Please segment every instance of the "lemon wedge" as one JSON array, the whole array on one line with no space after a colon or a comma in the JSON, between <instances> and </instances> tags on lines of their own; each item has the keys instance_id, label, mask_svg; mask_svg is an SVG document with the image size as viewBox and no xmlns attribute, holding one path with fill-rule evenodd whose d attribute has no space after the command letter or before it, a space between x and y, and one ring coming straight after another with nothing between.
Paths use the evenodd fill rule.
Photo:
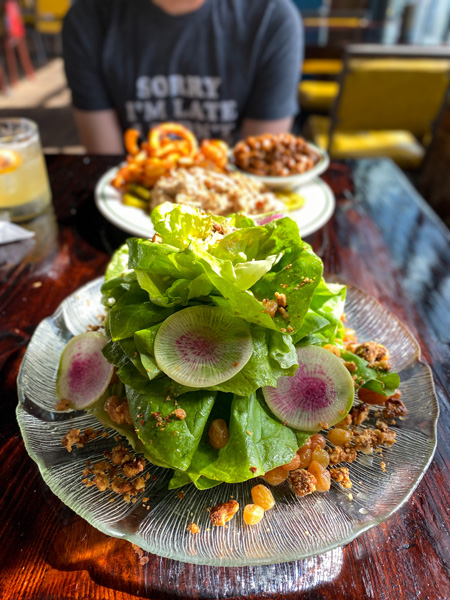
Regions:
<instances>
[{"instance_id":1,"label":"lemon wedge","mask_svg":"<svg viewBox=\"0 0 450 600\"><path fill-rule=\"evenodd\" d=\"M274 193L278 199L284 202L288 211L296 210L302 207L305 202L305 197L298 193L293 191L278 191Z\"/></svg>"},{"instance_id":2,"label":"lemon wedge","mask_svg":"<svg viewBox=\"0 0 450 600\"><path fill-rule=\"evenodd\" d=\"M18 168L22 162L22 158L20 154L13 150L8 149L0 148L0 175L6 173L11 172Z\"/></svg>"}]
</instances>

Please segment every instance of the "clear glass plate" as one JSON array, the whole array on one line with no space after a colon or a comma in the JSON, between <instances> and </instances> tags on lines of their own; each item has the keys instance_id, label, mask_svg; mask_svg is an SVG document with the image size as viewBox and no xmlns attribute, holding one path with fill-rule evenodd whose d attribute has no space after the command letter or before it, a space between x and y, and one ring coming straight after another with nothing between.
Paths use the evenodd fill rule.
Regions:
<instances>
[{"instance_id":1,"label":"clear glass plate","mask_svg":"<svg viewBox=\"0 0 450 600\"><path fill-rule=\"evenodd\" d=\"M286 483L273 489L276 505L257 526L250 527L243 524L242 509L226 528L211 526L206 508L234 497L242 507L251 501L250 491L256 480L234 485L223 485L202 492L191 486L186 486L183 500L167 489L172 472L150 465L146 469L152 476L135 504L128 504L111 492L101 492L95 487L86 488L81 482L86 461L102 460L104 451L117 445L114 431L68 453L60 442L70 428L84 429L99 424L93 417L81 412L67 411L59 414L53 410L57 402L55 383L60 354L70 337L86 330L87 325L96 323L103 310L100 300L100 278L79 289L65 300L54 314L38 325L27 350L18 377L19 402L17 416L27 451L36 462L46 483L62 501L92 525L108 535L126 539L155 554L185 562L222 566L237 566L272 564L306 558L346 544L365 531L385 520L410 497L431 461L435 449L438 407L430 368L419 361L419 346L408 329L374 299L356 288L349 287L346 309L347 320L362 340L377 339L390 349L393 368L400 373L402 396L409 410L406 420L396 420L397 443L380 455L360 456L356 462L348 465L353 486L351 494L333 482L330 493L316 493L300 499L293 495ZM186 528L192 522L196 522L202 531L194 536ZM141 504L143 496L149 497L150 511ZM386 472L381 469L382 459L386 464Z\"/></svg>"}]
</instances>

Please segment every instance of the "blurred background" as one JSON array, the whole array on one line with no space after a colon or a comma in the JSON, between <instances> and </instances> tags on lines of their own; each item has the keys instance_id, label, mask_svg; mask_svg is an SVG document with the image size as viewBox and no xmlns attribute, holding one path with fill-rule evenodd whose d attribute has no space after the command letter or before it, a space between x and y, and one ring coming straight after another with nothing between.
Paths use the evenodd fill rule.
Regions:
<instances>
[{"instance_id":1,"label":"blurred background","mask_svg":"<svg viewBox=\"0 0 450 600\"><path fill-rule=\"evenodd\" d=\"M333 158L349 158L389 156L399 165L438 214L450 227L450 0L292 0L302 15L305 33L305 61L299 72L299 100L301 109L294 130L328 150ZM45 153L82 153L71 111L71 99L64 75L61 42L62 21L71 4L70 0L0 0L0 116L23 116L38 122Z\"/></svg>"}]
</instances>

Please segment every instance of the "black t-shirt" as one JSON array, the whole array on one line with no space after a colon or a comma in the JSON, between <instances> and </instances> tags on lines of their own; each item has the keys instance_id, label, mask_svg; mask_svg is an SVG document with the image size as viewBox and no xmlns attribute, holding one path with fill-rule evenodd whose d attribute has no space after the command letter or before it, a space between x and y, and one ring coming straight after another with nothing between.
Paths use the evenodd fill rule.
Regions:
<instances>
[{"instance_id":1,"label":"black t-shirt","mask_svg":"<svg viewBox=\"0 0 450 600\"><path fill-rule=\"evenodd\" d=\"M122 128L137 127L146 132L150 126L173 119L191 128L198 137L219 137L231 142L236 136L243 118L266 120L279 119L295 115L297 111L297 91L303 48L303 37L299 13L290 0L208 0L196 11L180 16L170 16L148 0L78 0L66 16L63 33L64 53L66 73L76 108L92 111L113 108L117 110Z\"/></svg>"}]
</instances>

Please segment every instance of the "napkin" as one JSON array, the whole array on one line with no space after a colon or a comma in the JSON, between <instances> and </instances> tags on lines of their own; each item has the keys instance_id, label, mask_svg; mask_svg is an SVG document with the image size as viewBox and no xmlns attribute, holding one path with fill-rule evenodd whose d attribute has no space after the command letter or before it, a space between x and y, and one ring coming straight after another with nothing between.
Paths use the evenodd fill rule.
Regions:
<instances>
[{"instance_id":1,"label":"napkin","mask_svg":"<svg viewBox=\"0 0 450 600\"><path fill-rule=\"evenodd\" d=\"M13 223L6 221L0 220L0 245L11 243L28 239L34 237L35 233L27 230Z\"/></svg>"}]
</instances>

